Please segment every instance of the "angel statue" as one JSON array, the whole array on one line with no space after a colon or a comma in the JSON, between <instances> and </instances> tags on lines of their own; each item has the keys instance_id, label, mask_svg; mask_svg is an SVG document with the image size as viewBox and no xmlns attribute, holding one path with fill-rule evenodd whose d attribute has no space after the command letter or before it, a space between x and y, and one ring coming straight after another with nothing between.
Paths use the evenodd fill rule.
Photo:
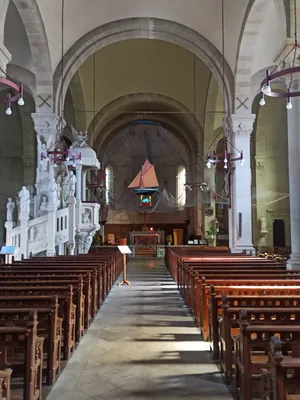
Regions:
<instances>
[{"instance_id":1,"label":"angel statue","mask_svg":"<svg viewBox=\"0 0 300 400\"><path fill-rule=\"evenodd\" d=\"M70 149L76 148L80 148L89 147L87 143L88 136L87 132L76 132L75 129L72 129L72 131L74 139L73 143L70 147Z\"/></svg>"}]
</instances>

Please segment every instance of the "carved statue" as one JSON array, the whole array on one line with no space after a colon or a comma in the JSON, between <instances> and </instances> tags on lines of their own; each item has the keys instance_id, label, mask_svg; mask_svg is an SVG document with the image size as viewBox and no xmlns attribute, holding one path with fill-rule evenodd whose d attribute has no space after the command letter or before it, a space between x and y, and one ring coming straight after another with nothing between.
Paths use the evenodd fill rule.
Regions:
<instances>
[{"instance_id":1,"label":"carved statue","mask_svg":"<svg viewBox=\"0 0 300 400\"><path fill-rule=\"evenodd\" d=\"M41 149L41 168L43 172L47 172L48 170L48 165L49 161L47 148L45 144L42 144Z\"/></svg>"},{"instance_id":2,"label":"carved statue","mask_svg":"<svg viewBox=\"0 0 300 400\"><path fill-rule=\"evenodd\" d=\"M30 208L30 194L28 190L24 185L19 193L20 205L20 213L23 214L29 214Z\"/></svg>"},{"instance_id":3,"label":"carved statue","mask_svg":"<svg viewBox=\"0 0 300 400\"><path fill-rule=\"evenodd\" d=\"M34 242L36 235L36 227L32 227L29 232L29 242L32 243Z\"/></svg>"},{"instance_id":4,"label":"carved statue","mask_svg":"<svg viewBox=\"0 0 300 400\"><path fill-rule=\"evenodd\" d=\"M63 175L62 180L62 192L61 196L62 200L62 207L65 208L66 206L66 201L68 196L69 186L69 176L67 175Z\"/></svg>"},{"instance_id":5,"label":"carved statue","mask_svg":"<svg viewBox=\"0 0 300 400\"><path fill-rule=\"evenodd\" d=\"M83 213L82 214L82 222L83 224L87 224L91 222L91 211L89 209L85 209Z\"/></svg>"},{"instance_id":6,"label":"carved statue","mask_svg":"<svg viewBox=\"0 0 300 400\"><path fill-rule=\"evenodd\" d=\"M13 215L15 207L15 203L12 200L12 198L8 198L7 207L6 205L7 213L6 220L10 222L13 221Z\"/></svg>"},{"instance_id":7,"label":"carved statue","mask_svg":"<svg viewBox=\"0 0 300 400\"><path fill-rule=\"evenodd\" d=\"M50 201L49 202L52 206L56 206L57 204L57 185L55 180L54 177L50 183L49 188Z\"/></svg>"},{"instance_id":8,"label":"carved statue","mask_svg":"<svg viewBox=\"0 0 300 400\"><path fill-rule=\"evenodd\" d=\"M88 253L90 248L93 241L94 232L89 232L84 241L83 248L83 254L87 254Z\"/></svg>"},{"instance_id":9,"label":"carved statue","mask_svg":"<svg viewBox=\"0 0 300 400\"><path fill-rule=\"evenodd\" d=\"M76 148L80 148L89 147L87 143L86 142L88 138L87 132L79 132L75 138L73 143L70 147L71 149Z\"/></svg>"},{"instance_id":10,"label":"carved statue","mask_svg":"<svg viewBox=\"0 0 300 400\"><path fill-rule=\"evenodd\" d=\"M261 233L267 233L268 231L267 224L267 220L265 216L262 216L260 220L261 224Z\"/></svg>"},{"instance_id":11,"label":"carved statue","mask_svg":"<svg viewBox=\"0 0 300 400\"><path fill-rule=\"evenodd\" d=\"M40 211L47 211L48 201L47 197L45 196L42 197L42 202L40 206Z\"/></svg>"},{"instance_id":12,"label":"carved statue","mask_svg":"<svg viewBox=\"0 0 300 400\"><path fill-rule=\"evenodd\" d=\"M59 209L61 205L62 186L62 177L63 179L62 175L58 175L57 180L57 205Z\"/></svg>"},{"instance_id":13,"label":"carved statue","mask_svg":"<svg viewBox=\"0 0 300 400\"><path fill-rule=\"evenodd\" d=\"M69 175L68 183L69 185L69 193L68 193L70 197L74 197L75 193L75 191L77 179L72 170L71 172L70 170Z\"/></svg>"}]
</instances>

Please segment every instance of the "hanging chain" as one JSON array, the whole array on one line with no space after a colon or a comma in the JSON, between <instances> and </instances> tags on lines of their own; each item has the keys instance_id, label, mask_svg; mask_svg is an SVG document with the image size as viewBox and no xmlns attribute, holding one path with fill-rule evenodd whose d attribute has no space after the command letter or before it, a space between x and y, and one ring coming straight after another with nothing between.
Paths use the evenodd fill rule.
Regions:
<instances>
[{"instance_id":1,"label":"hanging chain","mask_svg":"<svg viewBox=\"0 0 300 400\"><path fill-rule=\"evenodd\" d=\"M298 46L297 27L297 8L296 4L297 0L294 0L294 53L293 57L292 68L296 67L295 66L297 54ZM293 80L293 73L291 73L290 76L289 86L289 90L291 89Z\"/></svg>"}]
</instances>

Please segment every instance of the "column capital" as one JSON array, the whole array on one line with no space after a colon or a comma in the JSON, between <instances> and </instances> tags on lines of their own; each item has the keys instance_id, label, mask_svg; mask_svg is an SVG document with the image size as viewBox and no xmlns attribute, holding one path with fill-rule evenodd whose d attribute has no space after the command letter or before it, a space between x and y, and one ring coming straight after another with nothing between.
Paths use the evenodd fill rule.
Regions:
<instances>
[{"instance_id":1,"label":"column capital","mask_svg":"<svg viewBox=\"0 0 300 400\"><path fill-rule=\"evenodd\" d=\"M231 134L235 136L248 137L250 138L253 130L253 126L256 118L256 114L232 114L229 118L228 122L232 129L232 133Z\"/></svg>"},{"instance_id":2,"label":"column capital","mask_svg":"<svg viewBox=\"0 0 300 400\"><path fill-rule=\"evenodd\" d=\"M40 141L44 144L46 144L48 149L52 148L54 150L52 147L56 142L59 138L61 132L61 128L63 128L67 123L62 119L55 113L32 113L31 115L34 122L34 128Z\"/></svg>"},{"instance_id":3,"label":"column capital","mask_svg":"<svg viewBox=\"0 0 300 400\"><path fill-rule=\"evenodd\" d=\"M11 60L12 58L11 54L5 46L1 42L0 47L0 68L1 66L0 72L0 77L4 77L5 75L1 70L6 71L7 65Z\"/></svg>"}]
</instances>

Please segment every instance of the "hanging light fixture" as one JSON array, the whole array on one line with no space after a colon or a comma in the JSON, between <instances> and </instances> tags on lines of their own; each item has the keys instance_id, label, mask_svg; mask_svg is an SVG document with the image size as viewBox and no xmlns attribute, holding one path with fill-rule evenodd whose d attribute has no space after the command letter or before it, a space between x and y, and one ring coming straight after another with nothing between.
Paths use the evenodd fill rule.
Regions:
<instances>
[{"instance_id":1,"label":"hanging light fixture","mask_svg":"<svg viewBox=\"0 0 300 400\"><path fill-rule=\"evenodd\" d=\"M12 115L12 111L11 106L12 103L17 102L19 106L24 106L25 103L23 97L23 83L17 84L8 78L0 77L0 83L8 88L13 90L15 92L14 94L8 93L5 98L0 99L0 103L8 104L5 112L8 116Z\"/></svg>"},{"instance_id":2,"label":"hanging light fixture","mask_svg":"<svg viewBox=\"0 0 300 400\"><path fill-rule=\"evenodd\" d=\"M224 139L223 140L224 144L224 148L220 151L216 151L216 150L212 153L207 155L207 158L206 167L210 169L213 165L219 164L223 163L224 169L232 171L234 168L233 163L237 161L240 161L242 167L244 164L244 159L243 152L235 148L229 141L226 135L224 135ZM230 145L233 150L229 150L229 146L227 145ZM233 151L234 149L236 152L235 154Z\"/></svg>"},{"instance_id":3,"label":"hanging light fixture","mask_svg":"<svg viewBox=\"0 0 300 400\"><path fill-rule=\"evenodd\" d=\"M223 141L224 145L221 152L216 150L214 152L207 155L206 166L209 169L214 165L223 163L224 169L231 173L234 169L233 162L240 161L242 166L244 163L244 159L243 152L238 150L227 138L232 134L233 130L229 121L224 118L223 126ZM224 4L224 0L222 0L222 44L223 66L223 99L225 99L225 37Z\"/></svg>"},{"instance_id":4,"label":"hanging light fixture","mask_svg":"<svg viewBox=\"0 0 300 400\"><path fill-rule=\"evenodd\" d=\"M281 52L276 61L278 64L274 67L272 71L266 70L266 78L262 81L261 86L261 97L259 102L260 106L264 106L266 104L265 97L266 96L277 98L286 98L287 100L286 106L287 110L292 110L292 103L291 98L300 96L300 90L291 91L294 76L300 72L300 66L295 65L298 58L298 54L300 47L298 43L297 30L297 13L296 0L293 1L294 21L294 42L291 46L290 50L283 56L284 51ZM289 82L287 90L282 92L276 92L272 91L271 82L278 78L282 78L284 77L288 78ZM289 63L288 58L292 58L291 66L287 67Z\"/></svg>"}]
</instances>

